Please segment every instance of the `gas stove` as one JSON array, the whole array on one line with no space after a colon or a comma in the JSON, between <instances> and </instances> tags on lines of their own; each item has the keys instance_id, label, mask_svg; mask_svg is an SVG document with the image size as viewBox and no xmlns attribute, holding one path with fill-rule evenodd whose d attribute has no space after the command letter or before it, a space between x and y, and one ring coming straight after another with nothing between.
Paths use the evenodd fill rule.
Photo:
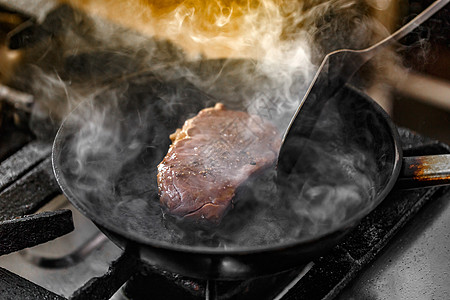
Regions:
<instances>
[{"instance_id":1,"label":"gas stove","mask_svg":"<svg viewBox=\"0 0 450 300\"><path fill-rule=\"evenodd\" d=\"M155 299L185 298L190 299L264 299L325 299L357 297L371 295L381 298L408 286L408 281L420 278L421 286L427 285L427 292L436 296L445 295L449 256L445 218L449 211L450 190L446 187L425 188L406 191L394 191L369 215L363 219L359 225L346 239L327 254L304 267L267 277L253 278L238 282L218 282L211 289L211 284L205 281L188 278L156 269L141 262L109 241L92 223L77 212L60 193L52 174L50 159L50 145L36 140L29 141L25 139L21 148L2 160L0 171L3 175L0 197L2 209L1 236L1 251L4 256L0 260L2 276L0 287L2 299L15 299L19 294L21 299L61 299L69 297L73 299L124 299L145 299L150 295ZM406 154L422 153L437 154L450 152L450 148L444 144L415 134L406 129L399 129ZM389 284L388 279L406 280L393 286ZM408 235L416 231L423 233L412 237ZM435 245L427 244L439 240Z\"/></svg>"},{"instance_id":2,"label":"gas stove","mask_svg":"<svg viewBox=\"0 0 450 300\"><path fill-rule=\"evenodd\" d=\"M421 188L407 191L395 190L340 243L327 254L308 264L278 274L239 281L214 282L189 278L150 266L114 244L89 220L79 213L62 194L54 178L51 163L51 141L38 137L29 130L26 120L30 117L29 102L40 95L28 95L17 90L18 85L4 90L11 104L2 102L0 153L0 256L0 299L258 299L421 299L426 298L445 299L449 297L450 246L448 229L450 217L450 187ZM407 128L398 128L405 155L450 153L450 147L439 141L422 136ZM17 36L15 47L33 46L37 39L46 39L52 34L43 27L34 27L35 20L24 19L29 33ZM75 75L83 69L79 69L80 55L69 56L66 66ZM101 64L105 52L94 53L100 59L90 59L89 54L82 54L81 60ZM54 6L48 6L37 19L43 21ZM45 120L38 120L31 124L46 127ZM60 13L70 13L67 7L55 9ZM97 81L98 74L91 73L91 77ZM135 67L127 62L123 66Z\"/></svg>"}]
</instances>

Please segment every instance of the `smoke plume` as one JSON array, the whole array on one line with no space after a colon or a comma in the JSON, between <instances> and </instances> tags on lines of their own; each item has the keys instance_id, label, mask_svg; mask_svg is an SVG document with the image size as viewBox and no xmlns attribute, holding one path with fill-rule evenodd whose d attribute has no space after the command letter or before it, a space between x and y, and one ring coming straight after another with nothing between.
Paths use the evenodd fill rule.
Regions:
<instances>
[{"instance_id":1,"label":"smoke plume","mask_svg":"<svg viewBox=\"0 0 450 300\"><path fill-rule=\"evenodd\" d=\"M12 85L35 94L37 102L33 119L37 135L51 137L62 120L74 109L65 124L69 134L62 168L71 181L74 194L82 200L84 209L110 221L112 225L134 236L139 235L146 239L191 245L207 245L225 247L251 246L299 239L325 233L350 218L357 209L370 204L373 197L373 157L355 144L346 144L341 134L343 120L335 103L322 123L328 135L319 140L305 140L306 160L313 161L309 175L297 174L290 178L290 183L295 183L288 198L271 202L278 189L272 176L252 192L260 201L256 204L242 202L228 217L229 223L213 232L184 232L176 223L167 223L158 203L155 175L156 166L167 151L169 134L204 107L221 101L230 109L239 109L272 121L282 134L311 80L318 64L326 53L341 48L363 48L369 46L382 32L366 2L353 0L307 1L252 0L184 1L87 1L72 1L55 9L41 25L54 33L26 50L26 58L20 71L11 81ZM100 17L87 16L85 12L98 13Z\"/></svg>"}]
</instances>

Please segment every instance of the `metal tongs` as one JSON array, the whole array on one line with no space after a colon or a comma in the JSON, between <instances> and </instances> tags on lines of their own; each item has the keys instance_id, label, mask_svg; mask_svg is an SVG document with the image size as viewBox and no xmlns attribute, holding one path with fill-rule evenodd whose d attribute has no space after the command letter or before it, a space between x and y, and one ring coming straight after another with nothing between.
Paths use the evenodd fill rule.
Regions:
<instances>
[{"instance_id":1,"label":"metal tongs","mask_svg":"<svg viewBox=\"0 0 450 300\"><path fill-rule=\"evenodd\" d=\"M277 164L279 174L290 174L300 157L301 149L301 143L296 142L297 137L309 137L325 103L343 87L361 67L378 53L382 49L405 36L420 25L447 4L450 0L437 0L416 17L394 33L379 42L368 48L360 50L343 49L332 52L326 55L315 75L306 93L301 101L284 134Z\"/></svg>"}]
</instances>

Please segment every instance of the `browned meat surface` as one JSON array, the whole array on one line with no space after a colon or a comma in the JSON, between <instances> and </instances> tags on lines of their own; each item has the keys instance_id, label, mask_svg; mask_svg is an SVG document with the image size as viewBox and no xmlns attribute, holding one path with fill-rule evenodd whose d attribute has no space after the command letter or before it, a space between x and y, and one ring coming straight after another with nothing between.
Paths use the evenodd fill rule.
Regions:
<instances>
[{"instance_id":1,"label":"browned meat surface","mask_svg":"<svg viewBox=\"0 0 450 300\"><path fill-rule=\"evenodd\" d=\"M195 221L208 221L214 223L219 223L226 212L231 207L237 188L252 176L275 164L281 140L275 127L271 123L260 118L241 111L226 110L223 104L219 103L213 108L207 108L200 111L198 115L186 121L183 127L170 136L172 143L166 156L158 166L158 173L157 177L161 204L166 207L170 214L191 219Z\"/></svg>"}]
</instances>

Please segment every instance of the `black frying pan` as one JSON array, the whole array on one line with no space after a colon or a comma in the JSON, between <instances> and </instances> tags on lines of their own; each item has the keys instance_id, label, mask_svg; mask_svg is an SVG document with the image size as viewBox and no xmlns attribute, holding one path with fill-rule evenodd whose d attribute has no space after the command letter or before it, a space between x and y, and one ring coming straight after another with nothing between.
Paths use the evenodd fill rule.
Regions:
<instances>
[{"instance_id":1,"label":"black frying pan","mask_svg":"<svg viewBox=\"0 0 450 300\"><path fill-rule=\"evenodd\" d=\"M312 157L305 157L305 174L291 177L281 188L281 195L286 196L270 204L254 205L244 201L226 216L222 222L229 222L232 234L241 228L251 231L258 222L266 226L273 219L282 233L310 226L308 216L300 221L282 219L293 210L292 201L302 191L309 172L321 172L313 168L317 162L326 159L322 155L337 147L343 147L347 158L363 153L368 159L361 161L357 168L366 172L370 183L366 191L362 191L361 201L347 209L340 221L322 222L307 234L277 238L264 237L253 244L239 243L225 249L213 230L225 230L221 228L190 233L175 221L165 217L159 205L156 182L156 166L167 152L170 141L168 136L188 118L196 114L201 108L214 105L215 100L199 91L183 80L165 83L149 73L131 78L82 103L68 116L59 129L54 143L52 156L55 175L62 190L73 205L89 218L107 235L121 247L131 249L143 260L157 267L191 277L211 279L237 279L274 273L307 263L337 244L357 223L383 200L395 184L402 168L402 153L397 130L385 112L365 94L354 88L347 86L330 100L317 124L312 142L304 141L305 147L320 146L311 148ZM353 169L349 171L344 167L341 174L348 182L357 179ZM242 212L248 213L250 225L240 219L237 225L234 218ZM259 219L255 215L260 208L265 212L276 212L269 218L265 215ZM280 219L276 219L278 211L288 212ZM327 184L334 185L325 173L323 179ZM239 104L230 102L229 107L238 109ZM332 124L337 120L341 125Z\"/></svg>"}]
</instances>

